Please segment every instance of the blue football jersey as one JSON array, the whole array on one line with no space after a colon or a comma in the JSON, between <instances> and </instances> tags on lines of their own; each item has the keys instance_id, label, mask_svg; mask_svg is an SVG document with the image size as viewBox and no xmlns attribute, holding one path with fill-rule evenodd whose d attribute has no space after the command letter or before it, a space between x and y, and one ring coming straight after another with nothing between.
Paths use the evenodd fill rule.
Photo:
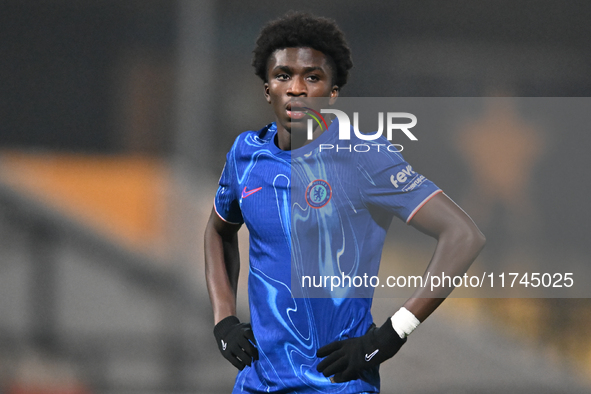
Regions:
<instances>
[{"instance_id":1,"label":"blue football jersey","mask_svg":"<svg viewBox=\"0 0 591 394\"><path fill-rule=\"evenodd\" d=\"M383 139L373 142L374 147L354 137L349 141L338 141L338 125L335 120L317 139L302 147L291 151L280 151L275 142L277 126L273 123L260 130L242 133L236 140L228 154L215 199L215 210L222 219L231 223L245 223L250 233L248 292L252 326L259 352L259 360L238 373L233 392L342 393L380 392L378 368L368 370L357 380L336 385L315 370L320 360L316 357L317 349L331 342L364 335L373 322L370 310L373 287L344 287L331 291L330 287L303 287L301 280L303 276L349 275L377 275L386 232L394 215L408 222L419 208L431 197L440 191L433 183L414 171L399 153L388 151L389 142Z\"/></svg>"}]
</instances>

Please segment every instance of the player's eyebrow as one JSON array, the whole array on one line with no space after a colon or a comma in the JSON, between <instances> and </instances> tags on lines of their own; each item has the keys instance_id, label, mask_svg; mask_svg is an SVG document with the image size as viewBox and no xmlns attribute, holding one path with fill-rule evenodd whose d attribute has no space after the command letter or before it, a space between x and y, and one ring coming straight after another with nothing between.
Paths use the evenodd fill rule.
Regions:
<instances>
[{"instance_id":1,"label":"player's eyebrow","mask_svg":"<svg viewBox=\"0 0 591 394\"><path fill-rule=\"evenodd\" d=\"M292 73L293 71L292 67L285 65L276 65L273 69L273 71L282 71L288 73ZM308 67L304 67L303 72L307 73L315 71L320 71L324 73L325 73L325 69L319 66L310 66Z\"/></svg>"},{"instance_id":2,"label":"player's eyebrow","mask_svg":"<svg viewBox=\"0 0 591 394\"><path fill-rule=\"evenodd\" d=\"M320 71L324 73L325 72L324 68L323 68L319 66L312 66L308 67L305 67L304 69L304 73L307 73L315 71Z\"/></svg>"},{"instance_id":3,"label":"player's eyebrow","mask_svg":"<svg viewBox=\"0 0 591 394\"><path fill-rule=\"evenodd\" d=\"M282 71L287 73L291 73L292 71L291 67L290 67L286 65L276 65L273 69L272 71Z\"/></svg>"}]
</instances>

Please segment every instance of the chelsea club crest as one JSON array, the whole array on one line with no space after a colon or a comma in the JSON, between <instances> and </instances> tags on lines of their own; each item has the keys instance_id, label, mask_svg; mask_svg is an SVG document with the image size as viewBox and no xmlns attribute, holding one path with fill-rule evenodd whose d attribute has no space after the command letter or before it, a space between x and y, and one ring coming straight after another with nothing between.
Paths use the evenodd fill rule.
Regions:
<instances>
[{"instance_id":1,"label":"chelsea club crest","mask_svg":"<svg viewBox=\"0 0 591 394\"><path fill-rule=\"evenodd\" d=\"M324 180L318 179L311 182L308 186L306 190L306 200L308 205L313 208L318 209L324 207L330 201L332 194L332 190L330 184Z\"/></svg>"}]
</instances>

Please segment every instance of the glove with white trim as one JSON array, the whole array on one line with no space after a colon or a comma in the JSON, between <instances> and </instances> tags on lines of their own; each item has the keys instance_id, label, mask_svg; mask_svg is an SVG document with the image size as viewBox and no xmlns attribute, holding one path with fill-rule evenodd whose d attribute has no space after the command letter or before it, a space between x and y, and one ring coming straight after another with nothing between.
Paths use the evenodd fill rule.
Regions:
<instances>
[{"instance_id":1,"label":"glove with white trim","mask_svg":"<svg viewBox=\"0 0 591 394\"><path fill-rule=\"evenodd\" d=\"M379 328L372 326L365 335L340 341L335 341L317 350L317 357L324 358L317 366L317 370L322 373L325 377L333 376L332 381L336 383L341 383L359 378L362 371L376 366L395 355L407 339L401 338L394 329L390 318Z\"/></svg>"},{"instance_id":2,"label":"glove with white trim","mask_svg":"<svg viewBox=\"0 0 591 394\"><path fill-rule=\"evenodd\" d=\"M256 341L250 324L244 323L240 323L239 319L235 316L228 316L219 322L214 328L214 334L220 351L224 357L240 370L244 369L246 365L251 366L253 360L258 360L258 351L256 347Z\"/></svg>"}]
</instances>

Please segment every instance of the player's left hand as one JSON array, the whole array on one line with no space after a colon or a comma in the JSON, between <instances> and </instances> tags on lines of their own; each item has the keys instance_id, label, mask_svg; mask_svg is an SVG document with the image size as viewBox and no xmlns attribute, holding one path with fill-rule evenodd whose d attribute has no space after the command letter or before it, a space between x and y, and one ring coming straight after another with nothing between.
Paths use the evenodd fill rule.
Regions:
<instances>
[{"instance_id":1,"label":"player's left hand","mask_svg":"<svg viewBox=\"0 0 591 394\"><path fill-rule=\"evenodd\" d=\"M317 365L317 370L327 377L334 375L331 380L337 383L358 379L361 371L376 366L395 355L403 344L406 342L406 338L401 338L392 326L391 317L379 328L372 326L366 334L360 337L352 338L340 341L333 342L317 350L317 357L326 357Z\"/></svg>"}]
</instances>

